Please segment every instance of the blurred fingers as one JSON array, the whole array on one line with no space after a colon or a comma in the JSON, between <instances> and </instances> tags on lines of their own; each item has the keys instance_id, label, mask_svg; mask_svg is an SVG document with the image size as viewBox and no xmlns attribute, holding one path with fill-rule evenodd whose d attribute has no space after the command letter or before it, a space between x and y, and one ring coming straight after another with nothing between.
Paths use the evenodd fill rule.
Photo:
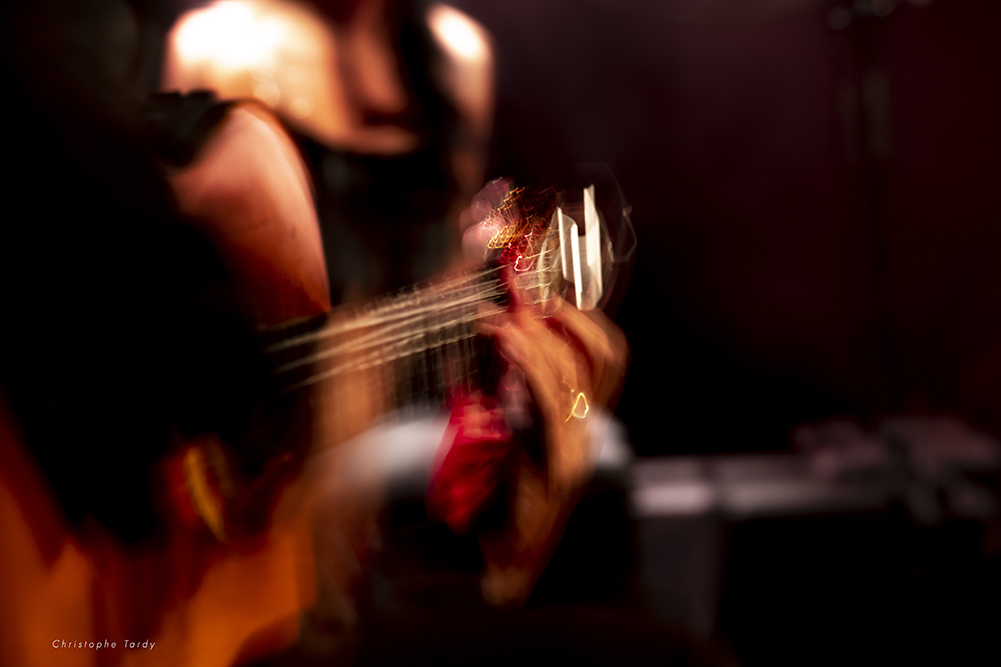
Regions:
<instances>
[{"instance_id":1,"label":"blurred fingers","mask_svg":"<svg viewBox=\"0 0 1001 667\"><path fill-rule=\"evenodd\" d=\"M601 311L582 312L564 303L552 318L561 325L587 359L596 400L603 404L616 393L623 379L627 364L629 351L624 333Z\"/></svg>"}]
</instances>

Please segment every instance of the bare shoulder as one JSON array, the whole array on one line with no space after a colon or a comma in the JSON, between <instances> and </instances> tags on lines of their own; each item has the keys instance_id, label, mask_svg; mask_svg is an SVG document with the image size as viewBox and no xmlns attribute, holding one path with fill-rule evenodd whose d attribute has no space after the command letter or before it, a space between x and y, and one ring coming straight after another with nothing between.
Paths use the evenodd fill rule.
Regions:
<instances>
[{"instance_id":1,"label":"bare shoulder","mask_svg":"<svg viewBox=\"0 0 1001 667\"><path fill-rule=\"evenodd\" d=\"M444 88L452 98L463 115L480 120L478 124L489 123L492 113L494 89L494 47L489 33L485 27L467 14L453 7L435 2L428 8L426 16L431 33L443 58L439 74Z\"/></svg>"},{"instance_id":2,"label":"bare shoulder","mask_svg":"<svg viewBox=\"0 0 1001 667\"><path fill-rule=\"evenodd\" d=\"M281 123L268 109L255 102L239 102L231 106L215 131L202 147L193 163L171 176L170 181L181 211L214 242L224 261L246 294L252 295L257 318L261 324L276 324L291 318L314 314L329 309L326 266L308 170L293 140Z\"/></svg>"},{"instance_id":3,"label":"bare shoulder","mask_svg":"<svg viewBox=\"0 0 1001 667\"><path fill-rule=\"evenodd\" d=\"M172 176L171 181L183 211L193 215L217 217L221 212L210 209L225 207L232 214L253 212L244 224L259 223L262 217L285 216L301 216L308 220L314 217L310 183L306 166L294 142L276 117L261 105L253 102L238 102L229 109L215 131L200 149L194 162Z\"/></svg>"},{"instance_id":4,"label":"bare shoulder","mask_svg":"<svg viewBox=\"0 0 1001 667\"><path fill-rule=\"evenodd\" d=\"M268 186L272 188L294 185L308 190L309 184L306 167L292 139L276 116L262 105L252 101L241 101L232 105L213 134L199 152L195 161L185 169L185 173L197 172L200 178L211 176L215 182L229 181L246 186Z\"/></svg>"}]
</instances>

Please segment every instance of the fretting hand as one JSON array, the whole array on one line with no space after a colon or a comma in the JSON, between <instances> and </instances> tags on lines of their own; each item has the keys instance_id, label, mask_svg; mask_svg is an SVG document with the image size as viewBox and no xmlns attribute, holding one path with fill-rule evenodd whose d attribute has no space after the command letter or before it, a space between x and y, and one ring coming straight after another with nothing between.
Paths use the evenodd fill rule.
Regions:
<instances>
[{"instance_id":1,"label":"fretting hand","mask_svg":"<svg viewBox=\"0 0 1001 667\"><path fill-rule=\"evenodd\" d=\"M481 535L480 540L486 565L483 582L484 597L491 603L502 607L524 602L552 554L572 510L593 473L596 461L589 424L592 416L606 409L620 390L628 358L628 348L623 332L600 311L584 313L559 300L555 314L541 321L513 288L514 307L483 329L495 338L504 358L524 375L525 384L532 401L536 432L543 434L545 459L539 464L522 449L517 449L507 523L499 530Z\"/></svg>"}]
</instances>

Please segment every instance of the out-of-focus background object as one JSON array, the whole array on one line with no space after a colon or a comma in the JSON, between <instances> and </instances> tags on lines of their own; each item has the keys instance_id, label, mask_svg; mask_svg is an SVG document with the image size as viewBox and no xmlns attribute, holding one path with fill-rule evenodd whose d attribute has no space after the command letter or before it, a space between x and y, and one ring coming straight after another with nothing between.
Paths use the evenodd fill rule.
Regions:
<instances>
[{"instance_id":1,"label":"out-of-focus background object","mask_svg":"<svg viewBox=\"0 0 1001 667\"><path fill-rule=\"evenodd\" d=\"M809 425L797 432L797 452L648 458L632 466L632 504L638 524L638 551L644 595L662 617L674 620L701 636L725 635L745 665L932 664L994 664L998 655L993 630L1001 619L997 549L998 504L996 480L1001 466L999 443L950 419L886 419L877 431L866 431L850 420Z\"/></svg>"},{"instance_id":2,"label":"out-of-focus background object","mask_svg":"<svg viewBox=\"0 0 1001 667\"><path fill-rule=\"evenodd\" d=\"M992 638L998 615L996 475L977 472L975 483L952 473L933 483L916 463L910 439L880 432L880 414L950 414L994 438L1001 427L999 386L1001 159L1001 6L988 0L868 1L679 0L671 2L582 0L522 1L457 0L456 5L484 24L493 36L499 73L492 171L521 180L545 180L569 160L600 159L610 162L630 203L640 243L629 291L616 316L632 345L634 359L618 411L641 458L633 470L642 581L661 611L701 633L726 635L744 664L886 664L901 661L966 664L998 659ZM840 415L859 420L872 443L845 445L844 453L798 453L789 434L798 424ZM811 472L810 461L830 456L836 468L873 455L883 471L856 482ZM961 447L961 436L939 432L935 447L946 453ZM970 512L947 509L975 497Z\"/></svg>"}]
</instances>

